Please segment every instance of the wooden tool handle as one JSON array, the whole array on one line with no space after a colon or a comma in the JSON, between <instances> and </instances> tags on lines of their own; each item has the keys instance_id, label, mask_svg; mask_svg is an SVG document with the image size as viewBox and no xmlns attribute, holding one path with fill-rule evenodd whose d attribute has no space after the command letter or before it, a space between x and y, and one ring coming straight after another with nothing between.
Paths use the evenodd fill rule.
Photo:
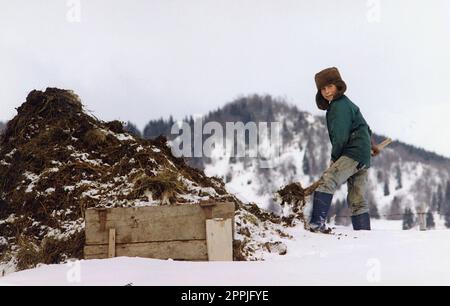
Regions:
<instances>
[{"instance_id":1,"label":"wooden tool handle","mask_svg":"<svg viewBox=\"0 0 450 306\"><path fill-rule=\"evenodd\" d=\"M379 149L382 150L391 143L392 143L392 139L388 138L385 139L385 140L381 142L378 146Z\"/></svg>"},{"instance_id":2,"label":"wooden tool handle","mask_svg":"<svg viewBox=\"0 0 450 306\"><path fill-rule=\"evenodd\" d=\"M381 142L381 143L377 145L377 148L379 149L379 153L380 152L387 146L391 143L392 143L392 139L388 138L387 138ZM374 152L372 148L371 153L371 155L374 156Z\"/></svg>"}]
</instances>

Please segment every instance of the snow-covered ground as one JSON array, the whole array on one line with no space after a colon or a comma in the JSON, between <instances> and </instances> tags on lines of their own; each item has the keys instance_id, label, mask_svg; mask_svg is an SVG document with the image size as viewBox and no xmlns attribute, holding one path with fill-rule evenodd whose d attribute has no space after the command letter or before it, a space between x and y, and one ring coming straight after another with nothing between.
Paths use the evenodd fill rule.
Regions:
<instances>
[{"instance_id":1,"label":"snow-covered ground","mask_svg":"<svg viewBox=\"0 0 450 306\"><path fill-rule=\"evenodd\" d=\"M417 230L401 231L401 221L375 221L372 222L374 230L370 232L355 232L347 227L337 227L334 235L313 234L304 230L299 226L289 230L295 239L285 241L288 246L288 252L285 256L275 255L265 261L253 262L187 262L124 257L105 260L90 260L58 265L43 266L30 270L10 274L0 279L0 285L185 285L369 285L401 285L405 284L450 285L450 261L447 256L450 252L450 230L433 230L422 232Z\"/></svg>"}]
</instances>

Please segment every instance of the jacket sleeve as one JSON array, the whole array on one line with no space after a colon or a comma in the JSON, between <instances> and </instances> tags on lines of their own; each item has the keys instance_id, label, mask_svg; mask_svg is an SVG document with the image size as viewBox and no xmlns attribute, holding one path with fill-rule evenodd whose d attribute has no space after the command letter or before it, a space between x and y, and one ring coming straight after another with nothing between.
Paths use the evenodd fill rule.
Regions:
<instances>
[{"instance_id":1,"label":"jacket sleeve","mask_svg":"<svg viewBox=\"0 0 450 306\"><path fill-rule=\"evenodd\" d=\"M352 110L348 105L344 104L338 104L331 113L329 117L329 121L330 127L329 127L332 146L331 158L334 162L342 155L343 149L349 139L352 123Z\"/></svg>"}]
</instances>

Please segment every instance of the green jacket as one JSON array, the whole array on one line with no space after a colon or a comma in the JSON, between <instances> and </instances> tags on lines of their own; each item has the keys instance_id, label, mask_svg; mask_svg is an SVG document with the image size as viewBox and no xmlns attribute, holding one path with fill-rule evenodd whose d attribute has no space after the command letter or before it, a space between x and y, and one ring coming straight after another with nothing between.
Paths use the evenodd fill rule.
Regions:
<instances>
[{"instance_id":1,"label":"green jacket","mask_svg":"<svg viewBox=\"0 0 450 306\"><path fill-rule=\"evenodd\" d=\"M371 140L372 132L361 113L358 106L357 106L349 99L344 94L341 97L331 102L326 113L327 126L330 139L332 145L331 160L336 161L340 156L345 155L369 167L371 164Z\"/></svg>"}]
</instances>

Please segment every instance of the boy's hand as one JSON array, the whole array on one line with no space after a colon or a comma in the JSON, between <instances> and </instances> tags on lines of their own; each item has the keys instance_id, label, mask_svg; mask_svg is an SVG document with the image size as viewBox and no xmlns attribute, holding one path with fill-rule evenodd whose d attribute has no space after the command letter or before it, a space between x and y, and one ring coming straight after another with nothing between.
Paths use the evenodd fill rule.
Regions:
<instances>
[{"instance_id":1,"label":"boy's hand","mask_svg":"<svg viewBox=\"0 0 450 306\"><path fill-rule=\"evenodd\" d=\"M373 156L377 156L380 152L381 151L379 147L377 146L379 145L372 145L371 151L371 155Z\"/></svg>"}]
</instances>

